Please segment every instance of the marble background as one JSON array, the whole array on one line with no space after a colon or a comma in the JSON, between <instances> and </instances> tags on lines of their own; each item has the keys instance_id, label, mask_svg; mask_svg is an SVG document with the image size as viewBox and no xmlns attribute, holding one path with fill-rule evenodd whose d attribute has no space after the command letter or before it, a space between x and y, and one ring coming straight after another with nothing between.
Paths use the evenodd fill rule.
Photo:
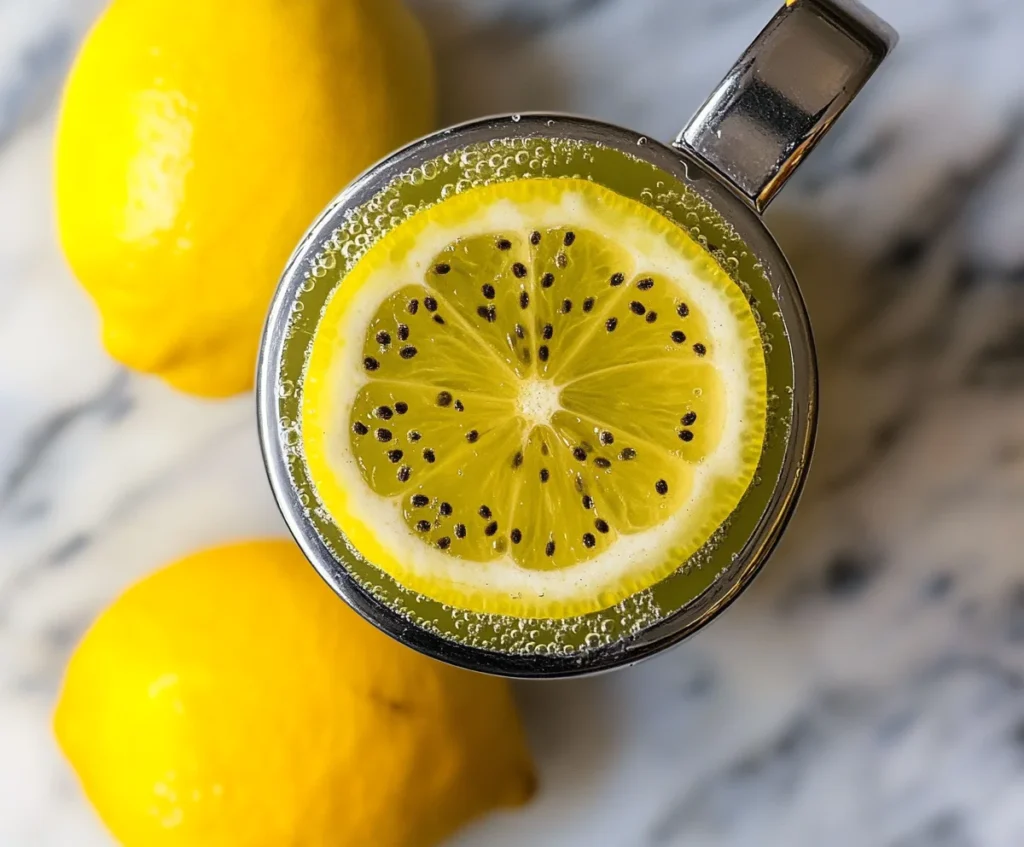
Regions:
<instances>
[{"instance_id":1,"label":"marble background","mask_svg":"<svg viewBox=\"0 0 1024 847\"><path fill-rule=\"evenodd\" d=\"M873 0L904 37L896 56L770 209L770 219L804 286L820 346L823 398L819 447L803 504L782 546L759 581L717 624L682 647L637 668L589 680L518 686L542 773L543 790L530 809L480 822L454 842L461 847L658 847L786 844L790 847L1018 847L1024 843L1024 198L1024 5L1018 0ZM0 846L5 847L98 847L109 844L49 738L49 714L66 656L90 620L124 585L162 563L207 543L283 531L260 467L251 399L200 403L117 367L99 348L94 308L71 278L54 243L49 185L54 108L62 74L101 0L0 0L0 643ZM446 122L504 110L564 109L630 125L654 137L670 139L775 8L764 0L418 0L440 60Z\"/></svg>"}]
</instances>

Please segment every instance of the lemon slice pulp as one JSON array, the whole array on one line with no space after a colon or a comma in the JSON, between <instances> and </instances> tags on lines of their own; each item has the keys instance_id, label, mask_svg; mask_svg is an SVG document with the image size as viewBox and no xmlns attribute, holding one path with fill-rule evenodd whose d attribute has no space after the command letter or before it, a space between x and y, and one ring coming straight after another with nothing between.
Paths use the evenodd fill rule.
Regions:
<instances>
[{"instance_id":1,"label":"lemon slice pulp","mask_svg":"<svg viewBox=\"0 0 1024 847\"><path fill-rule=\"evenodd\" d=\"M648 207L585 180L523 179L469 190L418 213L378 241L344 278L328 300L310 348L301 403L301 437L309 473L321 503L361 555L410 589L467 611L540 618L561 618L605 609L666 577L694 554L734 510L755 476L766 427L766 371L759 329L742 290L686 232Z\"/></svg>"}]
</instances>

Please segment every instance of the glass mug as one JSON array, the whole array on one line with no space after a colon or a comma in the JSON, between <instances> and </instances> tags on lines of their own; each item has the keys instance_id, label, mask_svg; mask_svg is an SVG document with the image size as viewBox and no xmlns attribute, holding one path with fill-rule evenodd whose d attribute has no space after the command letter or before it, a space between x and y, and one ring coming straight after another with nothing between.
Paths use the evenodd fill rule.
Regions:
<instances>
[{"instance_id":1,"label":"glass mug","mask_svg":"<svg viewBox=\"0 0 1024 847\"><path fill-rule=\"evenodd\" d=\"M793 272L760 216L782 186L895 46L897 33L855 0L791 0L774 18L670 147L624 128L559 114L528 114L486 118L441 131L406 146L370 168L339 194L308 232L289 261L271 308L259 357L257 400L261 444L273 492L288 526L311 563L334 590L365 619L407 645L439 659L479 671L519 677L565 677L632 664L684 639L711 621L747 587L775 547L797 503L812 452L817 416L816 363L810 326ZM358 222L374 212L402 217L482 179L486 181L534 176L583 176L652 207L686 227L744 289L760 322L769 384L768 428L755 480L719 535L666 579L615 606L575 618L529 619L467 612L411 592L361 556L320 503L304 462L298 422L307 349L325 301L369 239ZM491 171L486 160L500 152Z\"/></svg>"}]
</instances>

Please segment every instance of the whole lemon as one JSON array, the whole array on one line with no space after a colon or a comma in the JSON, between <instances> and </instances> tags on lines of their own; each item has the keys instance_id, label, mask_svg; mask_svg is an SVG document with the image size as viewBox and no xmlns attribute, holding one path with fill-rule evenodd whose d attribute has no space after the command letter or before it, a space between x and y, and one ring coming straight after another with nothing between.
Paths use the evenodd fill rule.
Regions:
<instances>
[{"instance_id":1,"label":"whole lemon","mask_svg":"<svg viewBox=\"0 0 1024 847\"><path fill-rule=\"evenodd\" d=\"M67 81L56 137L56 203L60 240L74 273L95 300L102 316L104 344L113 356L132 368L160 375L177 388L203 396L227 396L252 386L258 341L269 300L288 257L310 223L332 197L359 172L397 146L431 130L434 117L434 82L427 44L419 25L399 0L114 0L86 39Z\"/></svg>"},{"instance_id":2,"label":"whole lemon","mask_svg":"<svg viewBox=\"0 0 1024 847\"><path fill-rule=\"evenodd\" d=\"M440 664L398 644L359 618L323 583L290 541L258 541L208 550L171 565L130 588L94 623L71 659L55 715L56 736L101 817L124 847L419 847L434 844L465 821L492 808L523 803L531 793L533 768L507 682Z\"/></svg>"}]
</instances>

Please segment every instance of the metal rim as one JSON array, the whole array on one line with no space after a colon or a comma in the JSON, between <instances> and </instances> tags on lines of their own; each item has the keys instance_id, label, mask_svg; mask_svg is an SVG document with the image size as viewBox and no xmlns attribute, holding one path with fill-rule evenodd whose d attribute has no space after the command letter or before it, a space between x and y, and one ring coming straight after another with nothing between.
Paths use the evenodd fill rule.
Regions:
<instances>
[{"instance_id":1,"label":"metal rim","mask_svg":"<svg viewBox=\"0 0 1024 847\"><path fill-rule=\"evenodd\" d=\"M816 432L818 404L816 359L808 316L792 270L761 218L726 184L685 153L615 125L557 113L532 113L481 118L419 139L373 165L335 197L305 235L290 258L273 299L263 333L257 365L256 398L259 440L270 485L287 527L309 561L333 590L364 618L399 641L431 657L475 671L519 678L560 678L591 674L634 664L680 642L718 617L749 585L776 546L796 506L802 490ZM277 386L289 311L307 267L306 262L333 233L344 210L364 203L390 178L453 147L467 145L478 139L533 132L536 136L597 140L630 152L685 181L728 220L744 243L761 259L790 337L794 385L793 419L779 481L756 528L744 544L735 569L682 608L636 636L605 648L571 656L495 653L449 640L420 628L366 592L329 550L305 515L291 480L278 433L280 425Z\"/></svg>"}]
</instances>

